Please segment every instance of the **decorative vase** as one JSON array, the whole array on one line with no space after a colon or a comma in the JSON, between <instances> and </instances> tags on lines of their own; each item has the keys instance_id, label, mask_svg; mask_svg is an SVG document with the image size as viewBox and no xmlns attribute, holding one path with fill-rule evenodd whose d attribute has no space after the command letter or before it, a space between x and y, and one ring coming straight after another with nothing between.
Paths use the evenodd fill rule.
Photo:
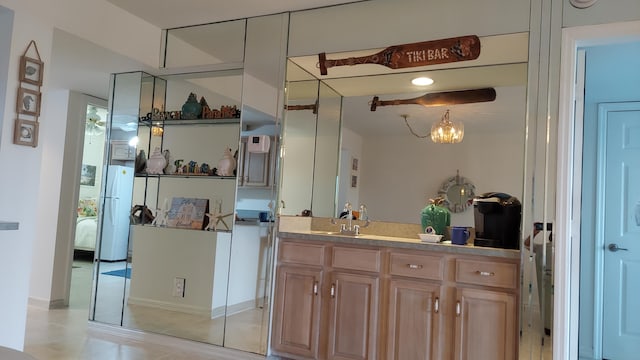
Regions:
<instances>
[{"instance_id":1,"label":"decorative vase","mask_svg":"<svg viewBox=\"0 0 640 360\"><path fill-rule=\"evenodd\" d=\"M194 93L190 93L185 103L183 104L181 118L184 119L196 119L200 117L202 110L202 105L198 102L197 97Z\"/></svg>"},{"instance_id":2,"label":"decorative vase","mask_svg":"<svg viewBox=\"0 0 640 360\"><path fill-rule=\"evenodd\" d=\"M159 147L156 147L151 155L147 161L147 174L163 174L163 171L166 165L166 160Z\"/></svg>"},{"instance_id":3,"label":"decorative vase","mask_svg":"<svg viewBox=\"0 0 640 360\"><path fill-rule=\"evenodd\" d=\"M436 234L441 235L445 235L447 227L450 225L450 220L451 216L449 210L441 205L443 199L430 199L430 204L423 209L421 213L421 222L423 232L426 228L430 226L435 230Z\"/></svg>"},{"instance_id":4,"label":"decorative vase","mask_svg":"<svg viewBox=\"0 0 640 360\"><path fill-rule=\"evenodd\" d=\"M236 167L236 159L234 158L230 148L226 148L224 152L223 158L218 162L217 175L222 176L233 176L234 171Z\"/></svg>"}]
</instances>

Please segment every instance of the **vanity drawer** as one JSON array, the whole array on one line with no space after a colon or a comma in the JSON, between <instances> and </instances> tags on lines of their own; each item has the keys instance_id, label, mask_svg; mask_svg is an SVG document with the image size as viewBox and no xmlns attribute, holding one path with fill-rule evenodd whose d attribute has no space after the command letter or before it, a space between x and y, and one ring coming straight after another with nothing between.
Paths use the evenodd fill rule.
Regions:
<instances>
[{"instance_id":1,"label":"vanity drawer","mask_svg":"<svg viewBox=\"0 0 640 360\"><path fill-rule=\"evenodd\" d=\"M335 246L337 247L333 247L332 256L332 267L337 268L375 272L379 272L381 267L381 255L380 250L376 249L341 247Z\"/></svg>"},{"instance_id":2,"label":"vanity drawer","mask_svg":"<svg viewBox=\"0 0 640 360\"><path fill-rule=\"evenodd\" d=\"M495 262L466 259L456 259L456 282L505 288L516 288L518 279L518 265L514 263Z\"/></svg>"},{"instance_id":3,"label":"vanity drawer","mask_svg":"<svg viewBox=\"0 0 640 360\"><path fill-rule=\"evenodd\" d=\"M324 262L324 251L325 245L282 241L279 246L279 261L285 263L290 263L312 265L322 266Z\"/></svg>"},{"instance_id":4,"label":"vanity drawer","mask_svg":"<svg viewBox=\"0 0 640 360\"><path fill-rule=\"evenodd\" d=\"M396 253L390 253L390 274L393 275L426 279L437 280L442 280L443 276L444 262L441 256Z\"/></svg>"}]
</instances>

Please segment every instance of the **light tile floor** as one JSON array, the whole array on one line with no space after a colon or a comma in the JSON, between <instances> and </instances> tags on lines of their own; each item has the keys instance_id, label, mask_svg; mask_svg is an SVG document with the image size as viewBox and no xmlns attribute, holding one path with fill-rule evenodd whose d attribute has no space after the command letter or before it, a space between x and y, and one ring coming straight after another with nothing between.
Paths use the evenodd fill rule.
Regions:
<instances>
[{"instance_id":1,"label":"light tile floor","mask_svg":"<svg viewBox=\"0 0 640 360\"><path fill-rule=\"evenodd\" d=\"M85 360L120 359L124 360L145 359L192 359L196 360L203 359L221 360L264 359L266 357L247 352L234 350L230 347L256 352L266 350L266 343L247 333L264 332L266 328L262 311L247 311L228 317L226 345L230 348L225 348L163 335L159 328L154 328L158 334L140 332L88 321L92 275L91 262L74 262L70 303L68 308L47 310L29 307L25 343L25 352L41 360ZM157 318L159 313L143 309L139 311L131 309L125 313L133 314L127 321L137 321L147 325L153 323L144 317ZM167 330L164 334L187 336L191 336L195 339L208 339L203 335L204 327L199 327L200 331L191 334L181 333L175 334ZM190 322L189 316L180 317L173 313L162 315L175 321ZM112 264L112 268L121 268L122 264ZM118 277L106 278L117 283Z\"/></svg>"}]
</instances>

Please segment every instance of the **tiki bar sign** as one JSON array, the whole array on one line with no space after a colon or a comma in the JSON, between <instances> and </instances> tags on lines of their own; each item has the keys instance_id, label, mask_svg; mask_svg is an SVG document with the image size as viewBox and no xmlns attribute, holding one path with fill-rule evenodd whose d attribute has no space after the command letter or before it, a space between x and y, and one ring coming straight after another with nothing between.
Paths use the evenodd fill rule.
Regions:
<instances>
[{"instance_id":1,"label":"tiki bar sign","mask_svg":"<svg viewBox=\"0 0 640 360\"><path fill-rule=\"evenodd\" d=\"M480 39L475 35L466 36L400 45L391 46L377 53L367 56L343 58L344 59L326 59L326 53L319 53L319 64L321 75L327 75L327 70L331 67L364 64L379 64L394 69L423 66L478 59L480 52Z\"/></svg>"}]
</instances>

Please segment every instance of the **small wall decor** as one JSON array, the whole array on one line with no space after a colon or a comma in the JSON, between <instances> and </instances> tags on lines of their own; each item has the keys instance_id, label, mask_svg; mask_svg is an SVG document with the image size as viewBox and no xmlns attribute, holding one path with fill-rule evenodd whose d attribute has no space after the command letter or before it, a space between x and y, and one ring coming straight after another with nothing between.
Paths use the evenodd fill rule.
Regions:
<instances>
[{"instance_id":1,"label":"small wall decor","mask_svg":"<svg viewBox=\"0 0 640 360\"><path fill-rule=\"evenodd\" d=\"M14 144L36 147L37 145L39 125L38 120L40 113L42 98L40 88L43 82L43 78L44 64L41 60L35 41L31 40L21 58L19 73L20 87L18 88L16 106L17 117L14 126ZM27 56L28 53L32 46L36 57ZM24 119L25 115L28 119Z\"/></svg>"},{"instance_id":2,"label":"small wall decor","mask_svg":"<svg viewBox=\"0 0 640 360\"><path fill-rule=\"evenodd\" d=\"M447 63L462 61L473 60L479 57L481 47L479 38L475 35L466 36L443 39L391 46L370 56L352 57L341 59L326 59L326 53L319 53L319 64L321 75L327 75L327 71L329 67L364 64L376 64L385 66L392 69L413 67Z\"/></svg>"},{"instance_id":3,"label":"small wall decor","mask_svg":"<svg viewBox=\"0 0 640 360\"><path fill-rule=\"evenodd\" d=\"M43 81L43 69L44 65L41 60L28 57L24 54L21 58L20 67L19 78L21 82L23 82L39 86L41 86ZM30 46L32 43L35 47L35 42L31 41Z\"/></svg>"},{"instance_id":4,"label":"small wall decor","mask_svg":"<svg viewBox=\"0 0 640 360\"><path fill-rule=\"evenodd\" d=\"M94 165L82 164L81 172L80 185L91 186L95 186L96 172L96 166Z\"/></svg>"},{"instance_id":5,"label":"small wall decor","mask_svg":"<svg viewBox=\"0 0 640 360\"><path fill-rule=\"evenodd\" d=\"M39 125L38 122L20 119L16 119L15 123L14 136L14 144L36 147L38 142L38 129Z\"/></svg>"},{"instance_id":6,"label":"small wall decor","mask_svg":"<svg viewBox=\"0 0 640 360\"><path fill-rule=\"evenodd\" d=\"M23 88L19 88L18 92L17 103L17 107L16 107L18 114L22 114L29 115L36 117L40 115L40 104L41 94L40 92L27 89Z\"/></svg>"}]
</instances>

